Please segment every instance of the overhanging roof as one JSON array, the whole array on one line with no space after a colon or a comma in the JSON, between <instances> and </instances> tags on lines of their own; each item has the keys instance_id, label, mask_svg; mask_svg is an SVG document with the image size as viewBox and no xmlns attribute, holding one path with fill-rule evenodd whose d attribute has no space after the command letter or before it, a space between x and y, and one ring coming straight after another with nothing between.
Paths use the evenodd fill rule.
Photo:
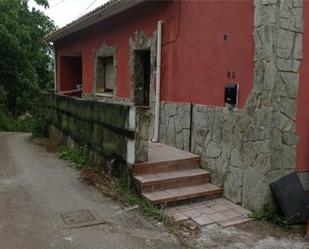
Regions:
<instances>
[{"instance_id":1,"label":"overhanging roof","mask_svg":"<svg viewBox=\"0 0 309 249\"><path fill-rule=\"evenodd\" d=\"M49 42L54 42L67 36L86 28L87 27L96 23L97 23L122 12L143 2L148 0L110 0L108 2L83 16L60 29L49 34L45 36L45 40Z\"/></svg>"}]
</instances>

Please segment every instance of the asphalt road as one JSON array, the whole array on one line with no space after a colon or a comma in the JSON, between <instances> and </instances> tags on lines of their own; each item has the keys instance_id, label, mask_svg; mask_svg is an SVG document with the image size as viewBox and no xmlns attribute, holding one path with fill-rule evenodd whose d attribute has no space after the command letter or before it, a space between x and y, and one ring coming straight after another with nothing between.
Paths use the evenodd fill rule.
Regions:
<instances>
[{"instance_id":1,"label":"asphalt road","mask_svg":"<svg viewBox=\"0 0 309 249\"><path fill-rule=\"evenodd\" d=\"M71 168L67 167L68 162L59 160L55 154L46 152L44 148L32 144L29 134L7 133L1 132L0 137L0 249L46 249L50 248L65 249L133 249L156 248L167 249L181 248L175 237L165 232L163 228L152 223L135 211L126 211L113 201L105 197L93 187L85 185L78 180L79 173ZM79 223L85 216L76 216L77 212L85 210L93 215L88 223ZM69 218L66 225L64 218ZM82 226L86 224L90 226Z\"/></svg>"}]
</instances>

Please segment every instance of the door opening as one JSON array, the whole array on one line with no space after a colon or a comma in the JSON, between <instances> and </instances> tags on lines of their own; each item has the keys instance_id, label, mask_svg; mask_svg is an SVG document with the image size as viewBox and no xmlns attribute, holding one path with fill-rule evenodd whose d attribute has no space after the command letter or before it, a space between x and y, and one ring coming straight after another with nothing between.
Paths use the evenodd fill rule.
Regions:
<instances>
[{"instance_id":1,"label":"door opening","mask_svg":"<svg viewBox=\"0 0 309 249\"><path fill-rule=\"evenodd\" d=\"M150 80L150 73L151 69L150 62L150 49L146 49L148 50L135 50L134 53L134 101L136 105L141 106L149 106Z\"/></svg>"}]
</instances>

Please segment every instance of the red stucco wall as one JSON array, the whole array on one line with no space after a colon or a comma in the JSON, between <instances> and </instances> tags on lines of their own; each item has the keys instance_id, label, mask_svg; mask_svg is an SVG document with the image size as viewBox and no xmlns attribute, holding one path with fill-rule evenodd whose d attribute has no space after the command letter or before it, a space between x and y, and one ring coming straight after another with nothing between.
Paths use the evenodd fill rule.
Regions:
<instances>
[{"instance_id":1,"label":"red stucco wall","mask_svg":"<svg viewBox=\"0 0 309 249\"><path fill-rule=\"evenodd\" d=\"M304 1L304 24L303 47L303 60L301 64L300 71L300 80L298 92L297 105L297 133L299 137L299 143L297 147L297 171L309 171L309 107L309 46L309 1Z\"/></svg>"},{"instance_id":2,"label":"red stucco wall","mask_svg":"<svg viewBox=\"0 0 309 249\"><path fill-rule=\"evenodd\" d=\"M163 90L163 99L172 101L189 102L220 106L224 106L224 84L235 82L240 84L239 99L240 106L243 106L252 87L253 71L253 58L254 46L252 33L253 29L253 3L250 1L238 1L183 1L181 5L179 31L176 42L169 45L164 45L164 64L162 90ZM236 76L234 80L227 79L227 71L234 71ZM227 42L223 39L225 32L228 37Z\"/></svg>"},{"instance_id":3,"label":"red stucco wall","mask_svg":"<svg viewBox=\"0 0 309 249\"><path fill-rule=\"evenodd\" d=\"M130 53L129 48L129 37L132 37L136 30L143 30L147 36L151 36L156 28L156 24L159 19L164 19L163 34L162 89L161 98L165 101L191 102L210 105L223 106L224 84L234 82L240 83L239 102L242 108L252 87L253 73L253 59L254 47L252 34L253 28L253 1L241 1L237 0L215 1L192 1L148 2L79 33L56 43L57 57L57 63L62 53L81 52L83 59L83 74L84 92L91 93L94 80L94 58L95 52L104 41L111 46L117 46L117 85L119 97L130 98L130 73L128 65ZM227 80L227 71L235 71L235 80ZM224 33L228 33L228 41L223 40ZM60 70L58 62L58 72L64 72Z\"/></svg>"}]
</instances>

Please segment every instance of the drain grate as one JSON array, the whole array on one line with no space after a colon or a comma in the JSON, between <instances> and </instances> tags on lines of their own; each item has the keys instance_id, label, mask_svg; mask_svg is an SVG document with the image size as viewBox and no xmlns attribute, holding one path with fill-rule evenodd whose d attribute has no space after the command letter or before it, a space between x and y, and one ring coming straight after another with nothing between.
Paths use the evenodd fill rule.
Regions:
<instances>
[{"instance_id":1,"label":"drain grate","mask_svg":"<svg viewBox=\"0 0 309 249\"><path fill-rule=\"evenodd\" d=\"M66 225L75 225L83 223L91 222L95 220L97 220L96 219L92 213L88 210L79 210L81 211L77 211L64 214L61 214L61 216L63 220Z\"/></svg>"}]
</instances>

